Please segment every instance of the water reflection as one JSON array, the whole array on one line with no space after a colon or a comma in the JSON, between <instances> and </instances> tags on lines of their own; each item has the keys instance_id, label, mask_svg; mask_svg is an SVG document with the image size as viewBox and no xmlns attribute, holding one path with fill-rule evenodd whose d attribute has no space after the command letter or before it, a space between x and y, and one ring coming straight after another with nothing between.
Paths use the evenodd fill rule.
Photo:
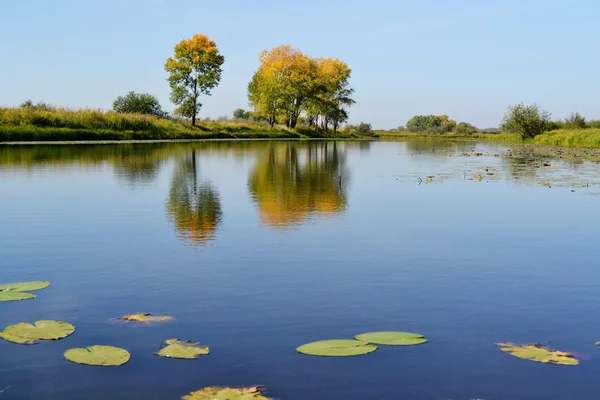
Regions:
<instances>
[{"instance_id":1,"label":"water reflection","mask_svg":"<svg viewBox=\"0 0 600 400\"><path fill-rule=\"evenodd\" d=\"M215 233L222 219L222 212L219 194L210 181L199 182L198 176L199 174L195 149L190 155L178 160L172 177L167 206L168 220L173 223L180 239L188 241L195 246L201 246L214 239Z\"/></svg>"},{"instance_id":2,"label":"water reflection","mask_svg":"<svg viewBox=\"0 0 600 400\"><path fill-rule=\"evenodd\" d=\"M253 199L259 210L261 224L277 227L287 227L301 224L312 216L332 217L343 213L347 206L347 196L346 191L349 180L349 173L346 167L346 153L336 142L309 142L302 145L295 142L270 144L268 151L256 164L249 177L248 186Z\"/></svg>"}]
</instances>

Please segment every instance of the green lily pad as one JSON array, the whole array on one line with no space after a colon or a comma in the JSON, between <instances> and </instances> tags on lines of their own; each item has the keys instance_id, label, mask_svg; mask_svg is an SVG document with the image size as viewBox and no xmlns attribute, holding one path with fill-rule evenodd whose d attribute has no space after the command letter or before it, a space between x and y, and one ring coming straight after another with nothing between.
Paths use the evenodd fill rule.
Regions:
<instances>
[{"instance_id":1,"label":"green lily pad","mask_svg":"<svg viewBox=\"0 0 600 400\"><path fill-rule=\"evenodd\" d=\"M273 400L264 396L263 395L258 387L235 389L235 388L207 387L201 390L193 392L181 398L184 400Z\"/></svg>"},{"instance_id":2,"label":"green lily pad","mask_svg":"<svg viewBox=\"0 0 600 400\"><path fill-rule=\"evenodd\" d=\"M296 351L302 354L320 356L342 357L347 356L355 356L367 354L376 350L377 346L358 340L327 340L323 341L313 342L301 346L296 349Z\"/></svg>"},{"instance_id":3,"label":"green lily pad","mask_svg":"<svg viewBox=\"0 0 600 400\"><path fill-rule=\"evenodd\" d=\"M0 302L18 301L23 300L27 300L34 299L37 297L36 296L29 293L14 291L0 291Z\"/></svg>"},{"instance_id":4,"label":"green lily pad","mask_svg":"<svg viewBox=\"0 0 600 400\"><path fill-rule=\"evenodd\" d=\"M66 337L74 333L75 329L73 325L61 321L43 320L36 321L34 325L27 323L21 323L9 326L5 329L4 333L10 335L28 339L39 340L58 340Z\"/></svg>"},{"instance_id":5,"label":"green lily pad","mask_svg":"<svg viewBox=\"0 0 600 400\"><path fill-rule=\"evenodd\" d=\"M75 348L67 350L64 354L64 357L68 360L72 362L85 365L111 367L120 366L126 364L130 359L130 353L123 349L115 347L95 345L85 348Z\"/></svg>"},{"instance_id":6,"label":"green lily pad","mask_svg":"<svg viewBox=\"0 0 600 400\"><path fill-rule=\"evenodd\" d=\"M38 343L34 340L25 338L11 335L4 332L0 332L0 338L1 338L11 343L29 345L36 344Z\"/></svg>"},{"instance_id":7,"label":"green lily pad","mask_svg":"<svg viewBox=\"0 0 600 400\"><path fill-rule=\"evenodd\" d=\"M366 333L355 336L355 339L369 343L381 345L398 346L409 346L423 344L429 342L423 335L406 332L374 332L370 333Z\"/></svg>"},{"instance_id":8,"label":"green lily pad","mask_svg":"<svg viewBox=\"0 0 600 400\"><path fill-rule=\"evenodd\" d=\"M7 292L11 291L22 292L28 292L40 290L46 288L50 286L50 282L46 281L33 281L29 282L21 282L5 284L0 285L0 292Z\"/></svg>"},{"instance_id":9,"label":"green lily pad","mask_svg":"<svg viewBox=\"0 0 600 400\"><path fill-rule=\"evenodd\" d=\"M183 341L176 339L169 339L165 341L166 345L158 352L156 354L162 357L182 359L197 359L201 355L207 355L210 351L208 347L199 345L199 343L194 343L190 341Z\"/></svg>"},{"instance_id":10,"label":"green lily pad","mask_svg":"<svg viewBox=\"0 0 600 400\"><path fill-rule=\"evenodd\" d=\"M552 351L538 344L530 344L521 346L506 342L508 343L498 343L497 345L501 350L510 354L515 357L541 363L564 365L578 365L579 361L575 358L573 354L561 351Z\"/></svg>"}]
</instances>

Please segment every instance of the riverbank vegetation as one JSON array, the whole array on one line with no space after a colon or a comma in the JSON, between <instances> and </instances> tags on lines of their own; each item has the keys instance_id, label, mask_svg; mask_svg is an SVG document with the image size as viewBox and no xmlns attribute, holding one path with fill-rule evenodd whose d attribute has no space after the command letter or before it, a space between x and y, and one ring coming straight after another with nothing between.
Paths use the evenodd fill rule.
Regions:
<instances>
[{"instance_id":1,"label":"riverbank vegetation","mask_svg":"<svg viewBox=\"0 0 600 400\"><path fill-rule=\"evenodd\" d=\"M281 125L276 125L272 128L268 123L261 121L229 119L211 120L198 120L196 126L192 126L189 120L175 117L159 117L152 115L90 109L70 109L41 103L35 104L29 102L22 108L0 108L0 142L41 141L94 141L117 140L169 140L208 139L241 139L258 138L267 139L290 138L359 138L363 132L367 136L372 136L371 130L363 127L359 131L355 128L339 131L334 134L332 130L319 130L304 125L291 129Z\"/></svg>"},{"instance_id":2,"label":"riverbank vegetation","mask_svg":"<svg viewBox=\"0 0 600 400\"><path fill-rule=\"evenodd\" d=\"M549 112L535 104L529 105L519 104L509 107L499 128L479 129L466 122L457 123L446 115L418 115L411 118L406 125L393 130L383 131L376 131L377 136L382 137L410 138L423 137L443 137L449 139L489 140L516 143L525 143L572 147L600 147L600 120L588 120L576 112L564 120L552 120Z\"/></svg>"}]
</instances>

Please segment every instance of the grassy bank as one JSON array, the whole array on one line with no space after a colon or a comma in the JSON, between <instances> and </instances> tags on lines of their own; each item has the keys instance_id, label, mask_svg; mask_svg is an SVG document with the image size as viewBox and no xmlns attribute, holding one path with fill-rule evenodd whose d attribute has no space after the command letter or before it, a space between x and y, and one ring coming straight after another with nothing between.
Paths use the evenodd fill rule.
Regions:
<instances>
[{"instance_id":1,"label":"grassy bank","mask_svg":"<svg viewBox=\"0 0 600 400\"><path fill-rule=\"evenodd\" d=\"M569 147L579 147L600 148L600 129L580 129L576 130L560 129L539 135L532 139L523 140L520 135L504 133L500 134L490 134L480 133L468 135L451 134L435 135L426 135L408 132L377 131L378 136L384 138L433 138L463 140L478 140L519 143L546 145Z\"/></svg>"},{"instance_id":2,"label":"grassy bank","mask_svg":"<svg viewBox=\"0 0 600 400\"><path fill-rule=\"evenodd\" d=\"M149 140L251 138L275 139L282 138L311 138L326 137L347 138L354 137L340 132L335 135L331 132L322 132L307 128L292 130L278 125L272 129L266 124L247 121L201 121L194 127L187 121L161 118L145 115L116 113L111 111L106 112L98 110L71 110L62 108L48 109L0 108L0 142L59 141Z\"/></svg>"}]
</instances>

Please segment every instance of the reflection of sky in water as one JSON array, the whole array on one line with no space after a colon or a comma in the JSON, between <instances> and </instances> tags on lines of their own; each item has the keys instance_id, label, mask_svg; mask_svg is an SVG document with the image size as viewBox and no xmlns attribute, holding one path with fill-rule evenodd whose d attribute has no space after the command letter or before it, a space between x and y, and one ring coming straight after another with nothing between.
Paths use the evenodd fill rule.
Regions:
<instances>
[{"instance_id":1,"label":"reflection of sky in water","mask_svg":"<svg viewBox=\"0 0 600 400\"><path fill-rule=\"evenodd\" d=\"M47 279L53 283L34 300L1 304L0 325L46 318L69 321L77 327L75 334L61 341L23 347L0 341L0 387L11 386L0 398L63 400L77 399L154 400L176 399L208 385L267 385L269 396L285 400L446 399L596 399L600 359L597 348L597 296L600 291L600 271L597 267L598 197L589 195L599 192L595 152L579 150L552 154L549 149L464 142L399 141L395 142L338 142L336 158L331 143L313 142L311 159L308 142L219 142L146 146L46 147L0 148L0 267L2 282ZM431 342L417 348L383 348L369 356L343 360L302 357L293 349L312 340L340 338L375 330L403 330L424 333ZM582 365L573 368L542 365L515 359L500 352L493 344L505 341L521 343L540 342L581 355ZM115 345L131 351L131 362L120 368L90 369L63 361L62 354L66 349L96 344ZM198 341L211 346L211 355L194 362L167 361L153 354L169 336ZM175 315L176 322L147 328L110 323L111 318L134 312ZM196 171L188 162L195 149ZM585 190L575 185L591 183Z\"/></svg>"}]
</instances>

